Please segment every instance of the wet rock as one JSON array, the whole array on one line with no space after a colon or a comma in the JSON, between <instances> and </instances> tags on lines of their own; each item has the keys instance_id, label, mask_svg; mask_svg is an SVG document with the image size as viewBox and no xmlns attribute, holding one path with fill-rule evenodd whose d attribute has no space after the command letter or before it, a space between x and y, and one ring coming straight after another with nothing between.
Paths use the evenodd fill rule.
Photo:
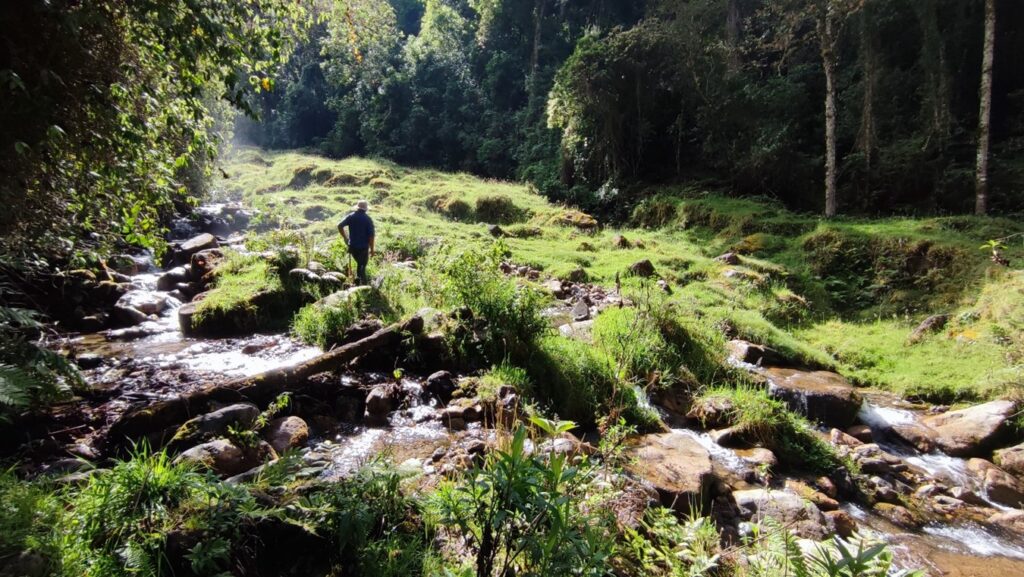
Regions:
<instances>
[{"instance_id":1,"label":"wet rock","mask_svg":"<svg viewBox=\"0 0 1024 577\"><path fill-rule=\"evenodd\" d=\"M290 416L277 419L270 422L263 434L264 438L276 452L282 453L290 449L296 448L305 444L309 437L309 430L305 421L297 416Z\"/></svg>"},{"instance_id":2,"label":"wet rock","mask_svg":"<svg viewBox=\"0 0 1024 577\"><path fill-rule=\"evenodd\" d=\"M757 522L770 518L785 526L797 536L818 541L823 540L834 531L829 519L813 504L791 492L765 489L749 489L751 490L733 491L732 496L744 519Z\"/></svg>"},{"instance_id":3,"label":"wet rock","mask_svg":"<svg viewBox=\"0 0 1024 577\"><path fill-rule=\"evenodd\" d=\"M175 249L173 261L178 265L182 265L189 262L193 254L206 249L217 248L219 244L215 236L209 233L202 233L182 243Z\"/></svg>"},{"instance_id":4,"label":"wet rock","mask_svg":"<svg viewBox=\"0 0 1024 577\"><path fill-rule=\"evenodd\" d=\"M157 290L162 291L169 291L174 290L177 285L181 283L187 283L189 279L188 269L182 266L178 266L169 270L158 278L156 286Z\"/></svg>"},{"instance_id":5,"label":"wet rock","mask_svg":"<svg viewBox=\"0 0 1024 577\"><path fill-rule=\"evenodd\" d=\"M366 416L369 421L374 424L386 424L389 413L398 408L399 398L399 388L391 383L374 387L366 398Z\"/></svg>"},{"instance_id":6,"label":"wet rock","mask_svg":"<svg viewBox=\"0 0 1024 577\"><path fill-rule=\"evenodd\" d=\"M727 428L710 431L708 434L716 443L724 447L737 448L747 446L748 442L747 436L742 428L738 426L727 427Z\"/></svg>"},{"instance_id":7,"label":"wet rock","mask_svg":"<svg viewBox=\"0 0 1024 577\"><path fill-rule=\"evenodd\" d=\"M990 500L1010 507L1021 508L1024 501L1024 486L1011 475L986 460L978 458L971 458L967 464L967 468L981 483L983 492Z\"/></svg>"},{"instance_id":8,"label":"wet rock","mask_svg":"<svg viewBox=\"0 0 1024 577\"><path fill-rule=\"evenodd\" d=\"M75 357L74 362L81 370L87 370L99 367L105 362L104 358L100 355L93 353L84 353Z\"/></svg>"},{"instance_id":9,"label":"wet rock","mask_svg":"<svg viewBox=\"0 0 1024 577\"><path fill-rule=\"evenodd\" d=\"M734 266L741 264L741 259L736 253L728 252L714 258L715 262L716 261L727 265Z\"/></svg>"},{"instance_id":10,"label":"wet rock","mask_svg":"<svg viewBox=\"0 0 1024 577\"><path fill-rule=\"evenodd\" d=\"M994 461L998 466L1004 470L1020 477L1024 476L1024 443L1015 446L998 450L994 454Z\"/></svg>"},{"instance_id":11,"label":"wet rock","mask_svg":"<svg viewBox=\"0 0 1024 577\"><path fill-rule=\"evenodd\" d=\"M148 316L140 311L131 307L127 307L119 305L115 305L114 310L115 317L124 324L131 325L138 325L148 320Z\"/></svg>"},{"instance_id":12,"label":"wet rock","mask_svg":"<svg viewBox=\"0 0 1024 577\"><path fill-rule=\"evenodd\" d=\"M760 469L772 469L777 465L778 461L776 456L770 449L758 447L746 450L739 450L736 452L754 467Z\"/></svg>"},{"instance_id":13,"label":"wet rock","mask_svg":"<svg viewBox=\"0 0 1024 577\"><path fill-rule=\"evenodd\" d=\"M424 383L423 388L424 392L436 397L444 403L448 403L451 399L453 394L456 389L456 381L452 374L448 371L442 370L431 374Z\"/></svg>"},{"instance_id":14,"label":"wet rock","mask_svg":"<svg viewBox=\"0 0 1024 577\"><path fill-rule=\"evenodd\" d=\"M845 432L847 435L863 443L871 443L873 440L873 436L871 428L866 425L854 425L847 428Z\"/></svg>"},{"instance_id":15,"label":"wet rock","mask_svg":"<svg viewBox=\"0 0 1024 577\"><path fill-rule=\"evenodd\" d=\"M785 480L784 486L786 489L817 506L822 511L833 511L838 510L840 506L839 502L801 481L793 479Z\"/></svg>"},{"instance_id":16,"label":"wet rock","mask_svg":"<svg viewBox=\"0 0 1024 577\"><path fill-rule=\"evenodd\" d=\"M891 503L899 503L900 500L899 495L893 484L877 476L874 476L868 479L867 484L871 487L875 499L879 501Z\"/></svg>"},{"instance_id":17,"label":"wet rock","mask_svg":"<svg viewBox=\"0 0 1024 577\"><path fill-rule=\"evenodd\" d=\"M559 299L564 298L565 292L562 282L556 279L552 279L544 283L543 287L556 298Z\"/></svg>"},{"instance_id":18,"label":"wet rock","mask_svg":"<svg viewBox=\"0 0 1024 577\"><path fill-rule=\"evenodd\" d=\"M950 319L950 314L937 314L928 317L917 326L911 334L908 340L912 344L920 341L926 336L931 333L937 332L943 329Z\"/></svg>"},{"instance_id":19,"label":"wet rock","mask_svg":"<svg viewBox=\"0 0 1024 577\"><path fill-rule=\"evenodd\" d=\"M769 378L771 383L770 393L777 398L784 400L791 409L804 415L811 420L835 427L845 428L854 422L862 404L863 400L852 384L839 374L827 371L806 371L784 368L768 368L760 371Z\"/></svg>"},{"instance_id":20,"label":"wet rock","mask_svg":"<svg viewBox=\"0 0 1024 577\"><path fill-rule=\"evenodd\" d=\"M178 308L177 312L178 316L180 330L184 336L191 336L194 332L193 326L194 324L193 320L197 306L196 302L191 302L185 304Z\"/></svg>"},{"instance_id":21,"label":"wet rock","mask_svg":"<svg viewBox=\"0 0 1024 577\"><path fill-rule=\"evenodd\" d=\"M843 510L830 510L823 513L831 522L835 529L835 533L844 539L848 539L857 533L858 526L853 517L847 512Z\"/></svg>"},{"instance_id":22,"label":"wet rock","mask_svg":"<svg viewBox=\"0 0 1024 577\"><path fill-rule=\"evenodd\" d=\"M968 504L985 507L992 505L972 490L964 487L957 486L959 487L953 487L949 490L949 494L951 497Z\"/></svg>"},{"instance_id":23,"label":"wet rock","mask_svg":"<svg viewBox=\"0 0 1024 577\"><path fill-rule=\"evenodd\" d=\"M440 414L441 422L447 427L453 431L465 430L467 424L464 415L465 408L460 406L452 406L443 410Z\"/></svg>"},{"instance_id":24,"label":"wet rock","mask_svg":"<svg viewBox=\"0 0 1024 577\"><path fill-rule=\"evenodd\" d=\"M851 447L859 446L864 444L861 440L834 428L830 430L829 440L833 445Z\"/></svg>"},{"instance_id":25,"label":"wet rock","mask_svg":"<svg viewBox=\"0 0 1024 577\"><path fill-rule=\"evenodd\" d=\"M736 408L731 399L724 397L705 397L695 400L691 408L686 414L686 418L699 422L702 427L716 429L730 425Z\"/></svg>"},{"instance_id":26,"label":"wet rock","mask_svg":"<svg viewBox=\"0 0 1024 577\"><path fill-rule=\"evenodd\" d=\"M967 457L984 455L1006 439L1010 432L1010 418L1016 413L1016 403L1006 400L998 400L983 404L924 418L922 423L935 431L935 445L951 456Z\"/></svg>"},{"instance_id":27,"label":"wet rock","mask_svg":"<svg viewBox=\"0 0 1024 577\"><path fill-rule=\"evenodd\" d=\"M1015 510L1013 511L1004 511L991 515L988 519L989 523L999 526L1024 536L1024 511Z\"/></svg>"},{"instance_id":28,"label":"wet rock","mask_svg":"<svg viewBox=\"0 0 1024 577\"><path fill-rule=\"evenodd\" d=\"M589 307L585 301L581 300L576 302L572 309L571 313L574 321L578 322L590 319L590 311Z\"/></svg>"},{"instance_id":29,"label":"wet rock","mask_svg":"<svg viewBox=\"0 0 1024 577\"><path fill-rule=\"evenodd\" d=\"M260 464L257 451L244 451L227 440L220 439L198 445L182 453L175 458L174 463L188 463L209 469L222 476L228 477L240 474Z\"/></svg>"},{"instance_id":30,"label":"wet rock","mask_svg":"<svg viewBox=\"0 0 1024 577\"><path fill-rule=\"evenodd\" d=\"M649 259L643 259L645 260L638 261L629 266L628 273L631 275L647 278L655 275L656 271L654 265Z\"/></svg>"},{"instance_id":31,"label":"wet rock","mask_svg":"<svg viewBox=\"0 0 1024 577\"><path fill-rule=\"evenodd\" d=\"M885 431L893 437L908 444L921 452L928 453L935 451L936 447L936 431L918 422L911 423L900 423L893 425Z\"/></svg>"},{"instance_id":32,"label":"wet rock","mask_svg":"<svg viewBox=\"0 0 1024 577\"><path fill-rule=\"evenodd\" d=\"M158 314L164 310L168 303L167 295L158 292L139 290L133 290L124 294L117 302L115 306L119 308L129 308L137 310L145 315Z\"/></svg>"},{"instance_id":33,"label":"wet rock","mask_svg":"<svg viewBox=\"0 0 1024 577\"><path fill-rule=\"evenodd\" d=\"M226 433L229 427L244 428L251 426L259 415L261 411L256 406L250 403L236 403L194 418L183 424L176 433L174 438L176 442L185 442L196 439Z\"/></svg>"},{"instance_id":34,"label":"wet rock","mask_svg":"<svg viewBox=\"0 0 1024 577\"><path fill-rule=\"evenodd\" d=\"M918 524L914 514L903 506L884 502L880 502L873 505L873 510L880 515L897 525L908 528L915 528Z\"/></svg>"},{"instance_id":35,"label":"wet rock","mask_svg":"<svg viewBox=\"0 0 1024 577\"><path fill-rule=\"evenodd\" d=\"M632 442L625 453L631 459L627 469L630 473L652 485L659 494L662 504L681 512L688 512L694 504L699 508L706 506L712 496L710 492L713 484L712 463L709 452L690 436L677 432L646 435Z\"/></svg>"}]
</instances>

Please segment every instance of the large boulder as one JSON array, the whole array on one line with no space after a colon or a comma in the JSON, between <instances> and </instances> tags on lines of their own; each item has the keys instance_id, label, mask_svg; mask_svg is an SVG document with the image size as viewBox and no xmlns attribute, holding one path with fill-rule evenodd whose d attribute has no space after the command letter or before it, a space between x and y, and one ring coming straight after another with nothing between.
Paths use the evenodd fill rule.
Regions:
<instances>
[{"instance_id":1,"label":"large boulder","mask_svg":"<svg viewBox=\"0 0 1024 577\"><path fill-rule=\"evenodd\" d=\"M1002 449L995 451L994 456L994 461L1004 470L1020 477L1024 477L1024 443L1015 446Z\"/></svg>"},{"instance_id":2,"label":"large boulder","mask_svg":"<svg viewBox=\"0 0 1024 577\"><path fill-rule=\"evenodd\" d=\"M400 388L395 385L391 384L385 384L374 387L367 396L365 405L366 409L366 418L373 424L386 424L389 413L398 408Z\"/></svg>"},{"instance_id":3,"label":"large boulder","mask_svg":"<svg viewBox=\"0 0 1024 577\"><path fill-rule=\"evenodd\" d=\"M695 439L688 435L675 432L645 435L631 442L627 450L627 456L631 459L627 469L633 475L651 484L657 491L663 504L678 511L687 512L693 508L702 509L710 502L713 484L712 463L709 452Z\"/></svg>"},{"instance_id":4,"label":"large boulder","mask_svg":"<svg viewBox=\"0 0 1024 577\"><path fill-rule=\"evenodd\" d=\"M769 518L788 528L791 532L800 537L821 541L835 531L830 518L826 517L814 504L791 492L766 489L751 489L732 492L732 496L744 519L760 523Z\"/></svg>"},{"instance_id":5,"label":"large boulder","mask_svg":"<svg viewBox=\"0 0 1024 577\"><path fill-rule=\"evenodd\" d=\"M998 400L962 409L924 418L922 424L934 430L935 434L934 442L938 448L950 455L961 457L984 456L1006 439L1011 434L1010 419L1016 412L1016 403L1006 400Z\"/></svg>"},{"instance_id":6,"label":"large boulder","mask_svg":"<svg viewBox=\"0 0 1024 577\"><path fill-rule=\"evenodd\" d=\"M1024 486L1008 473L986 460L978 458L971 458L967 464L968 471L981 483L983 494L991 501L1010 507L1021 508L1024 503Z\"/></svg>"},{"instance_id":7,"label":"large boulder","mask_svg":"<svg viewBox=\"0 0 1024 577\"><path fill-rule=\"evenodd\" d=\"M650 260L644 259L645 260L638 261L629 266L628 273L631 275L645 278L654 276L656 272L654 265Z\"/></svg>"},{"instance_id":8,"label":"large boulder","mask_svg":"<svg viewBox=\"0 0 1024 577\"><path fill-rule=\"evenodd\" d=\"M250 403L236 403L194 418L184 423L175 434L175 441L185 441L227 433L229 427L244 428L251 426L260 414L259 408Z\"/></svg>"},{"instance_id":9,"label":"large boulder","mask_svg":"<svg viewBox=\"0 0 1024 577\"><path fill-rule=\"evenodd\" d=\"M309 430L305 421L297 416L290 416L277 419L270 422L263 434L264 438L276 452L281 453L304 445L309 437Z\"/></svg>"},{"instance_id":10,"label":"large boulder","mask_svg":"<svg viewBox=\"0 0 1024 577\"><path fill-rule=\"evenodd\" d=\"M760 371L771 381L770 393L788 404L791 409L814 421L838 428L844 428L854 423L863 401L861 396L849 381L837 373L826 371L805 371L793 369L772 367Z\"/></svg>"},{"instance_id":11,"label":"large boulder","mask_svg":"<svg viewBox=\"0 0 1024 577\"><path fill-rule=\"evenodd\" d=\"M198 467L208 469L224 477L237 475L260 464L259 452L255 450L243 450L226 440L220 439L198 445L182 453L175 458L174 463L188 463Z\"/></svg>"},{"instance_id":12,"label":"large boulder","mask_svg":"<svg viewBox=\"0 0 1024 577\"><path fill-rule=\"evenodd\" d=\"M177 246L174 251L173 263L177 265L189 264L192 255L205 249L217 248L219 244L215 236L209 233L204 233L193 237Z\"/></svg>"},{"instance_id":13,"label":"large boulder","mask_svg":"<svg viewBox=\"0 0 1024 577\"><path fill-rule=\"evenodd\" d=\"M423 387L423 391L428 394L433 395L445 403L449 402L457 387L455 377L448 371L442 370L434 373L429 376L424 383Z\"/></svg>"},{"instance_id":14,"label":"large boulder","mask_svg":"<svg viewBox=\"0 0 1024 577\"><path fill-rule=\"evenodd\" d=\"M162 291L174 291L178 284L189 283L189 269L183 266L179 266L171 269L166 272L158 278L156 286L157 290Z\"/></svg>"}]
</instances>

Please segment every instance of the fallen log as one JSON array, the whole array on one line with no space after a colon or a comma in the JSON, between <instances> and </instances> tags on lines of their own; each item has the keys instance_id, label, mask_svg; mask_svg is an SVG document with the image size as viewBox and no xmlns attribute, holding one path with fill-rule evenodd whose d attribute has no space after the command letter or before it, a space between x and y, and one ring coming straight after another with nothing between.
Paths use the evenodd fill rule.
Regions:
<instances>
[{"instance_id":1,"label":"fallen log","mask_svg":"<svg viewBox=\"0 0 1024 577\"><path fill-rule=\"evenodd\" d=\"M389 347L397 347L406 335L422 333L423 321L420 317L413 317L403 323L385 327L364 338L332 350L312 359L291 366L274 369L258 374L204 387L186 394L125 413L110 427L106 439L107 453L116 453L131 444L146 439L154 449L162 446L171 439L178 426L191 418L210 411L212 402L230 402L249 401L262 406L283 392L294 392L303 387L310 376L339 369L349 362L368 353Z\"/></svg>"}]
</instances>

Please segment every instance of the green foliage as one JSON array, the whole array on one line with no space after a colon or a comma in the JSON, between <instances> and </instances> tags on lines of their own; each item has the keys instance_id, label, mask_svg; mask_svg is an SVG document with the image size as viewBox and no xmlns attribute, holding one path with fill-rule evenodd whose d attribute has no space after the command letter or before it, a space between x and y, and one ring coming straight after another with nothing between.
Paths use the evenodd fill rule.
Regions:
<instances>
[{"instance_id":1,"label":"green foliage","mask_svg":"<svg viewBox=\"0 0 1024 577\"><path fill-rule=\"evenodd\" d=\"M60 511L60 503L54 492L53 488L43 481L27 482L20 481L12 470L8 469L0 472L0 500L3 504L0 508L0 559L13 559L23 552L30 552L40 555L49 566L55 563L57 544L51 532L58 522Z\"/></svg>"},{"instance_id":2,"label":"green foliage","mask_svg":"<svg viewBox=\"0 0 1024 577\"><path fill-rule=\"evenodd\" d=\"M614 551L610 533L615 522L605 509L580 507L593 496L587 494L594 489L592 472L586 464L572 465L564 454L551 454L545 460L527 454L524 448L527 439L526 428L519 427L506 448L490 452L483 467L468 471L464 479L441 487L434 499L441 523L459 529L467 540L478 576L503 575L606 575L608 559Z\"/></svg>"},{"instance_id":3,"label":"green foliage","mask_svg":"<svg viewBox=\"0 0 1024 577\"><path fill-rule=\"evenodd\" d=\"M694 516L681 522L669 508L653 507L646 511L638 528L626 528L623 538L623 543L619 555L628 568L628 574L673 577L701 577L714 571L720 564L718 549L720 536L710 518Z\"/></svg>"},{"instance_id":4,"label":"green foliage","mask_svg":"<svg viewBox=\"0 0 1024 577\"><path fill-rule=\"evenodd\" d=\"M523 392L530 391L532 386L530 378L526 370L516 366L506 360L497 365L492 366L490 370L480 377L477 389L477 395L482 399L496 399L500 388L504 386L512 386L516 391Z\"/></svg>"},{"instance_id":5,"label":"green foliage","mask_svg":"<svg viewBox=\"0 0 1024 577\"><path fill-rule=\"evenodd\" d=\"M484 352L487 358L495 361L507 358L522 358L528 348L547 328L547 323L540 314L542 301L539 293L533 288L505 277L497 268L505 249L497 242L489 253L471 249L458 252L440 251L431 267L438 272L440 284L424 288L437 304L443 306L466 307L471 311L472 317L486 320Z\"/></svg>"},{"instance_id":6,"label":"green foliage","mask_svg":"<svg viewBox=\"0 0 1024 577\"><path fill-rule=\"evenodd\" d=\"M742 386L733 388L719 386L709 388L700 394L697 402L708 402L712 399L724 399L733 407L728 417L731 426L737 427L740 433L749 439L773 450L785 465L822 474L830 473L842 463L829 444L818 437L804 418L790 411L782 401L772 398L765 389Z\"/></svg>"},{"instance_id":7,"label":"green foliage","mask_svg":"<svg viewBox=\"0 0 1024 577\"><path fill-rule=\"evenodd\" d=\"M199 533L203 538L189 551L194 570L223 570L227 568L231 543L239 534L239 521L246 512L255 509L255 502L244 488L219 482L214 478L172 463L166 454L140 451L129 461L120 462L111 469L96 472L80 491L71 497L60 537L61 563L65 574L87 576L160 575L172 570L164 550L169 532L180 529Z\"/></svg>"},{"instance_id":8,"label":"green foliage","mask_svg":"<svg viewBox=\"0 0 1024 577\"><path fill-rule=\"evenodd\" d=\"M43 347L35 338L43 328L37 312L31 310L0 305L0 339L4 344L0 349L0 421L8 419L17 411L38 408L70 396L72 388L83 383L76 367L64 357Z\"/></svg>"},{"instance_id":9,"label":"green foliage","mask_svg":"<svg viewBox=\"0 0 1024 577\"><path fill-rule=\"evenodd\" d=\"M10 209L3 218L4 242L18 249L62 260L94 243L86 238L91 232L109 246L116 238L143 247L163 248L161 225L174 211L202 193L221 139L215 122L229 119L225 103L250 112L255 94L272 89L275 68L302 27L303 9L296 3L272 0L238 3L215 0L187 1L144 1L127 4L99 0L90 2L30 2L5 11L0 21L3 36L19 47L18 54L0 63L0 93L6 105L0 116L0 198Z\"/></svg>"},{"instance_id":10,"label":"green foliage","mask_svg":"<svg viewBox=\"0 0 1024 577\"><path fill-rule=\"evenodd\" d=\"M356 291L347 295L336 295L328 297L321 301L302 307L292 321L292 330L305 342L327 349L342 342L346 329L369 313L393 321L396 315L382 291L370 289Z\"/></svg>"}]
</instances>

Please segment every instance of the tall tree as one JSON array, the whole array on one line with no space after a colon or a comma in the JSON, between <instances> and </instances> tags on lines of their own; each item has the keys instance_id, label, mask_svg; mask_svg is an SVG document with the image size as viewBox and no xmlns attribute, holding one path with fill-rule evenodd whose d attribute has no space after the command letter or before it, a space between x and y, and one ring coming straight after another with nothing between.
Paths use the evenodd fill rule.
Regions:
<instances>
[{"instance_id":1,"label":"tall tree","mask_svg":"<svg viewBox=\"0 0 1024 577\"><path fill-rule=\"evenodd\" d=\"M985 20L983 57L979 99L980 105L978 128L978 142L975 187L976 200L974 212L978 215L986 215L988 208L988 169L989 159L993 69L996 19L995 0L985 0Z\"/></svg>"}]
</instances>

